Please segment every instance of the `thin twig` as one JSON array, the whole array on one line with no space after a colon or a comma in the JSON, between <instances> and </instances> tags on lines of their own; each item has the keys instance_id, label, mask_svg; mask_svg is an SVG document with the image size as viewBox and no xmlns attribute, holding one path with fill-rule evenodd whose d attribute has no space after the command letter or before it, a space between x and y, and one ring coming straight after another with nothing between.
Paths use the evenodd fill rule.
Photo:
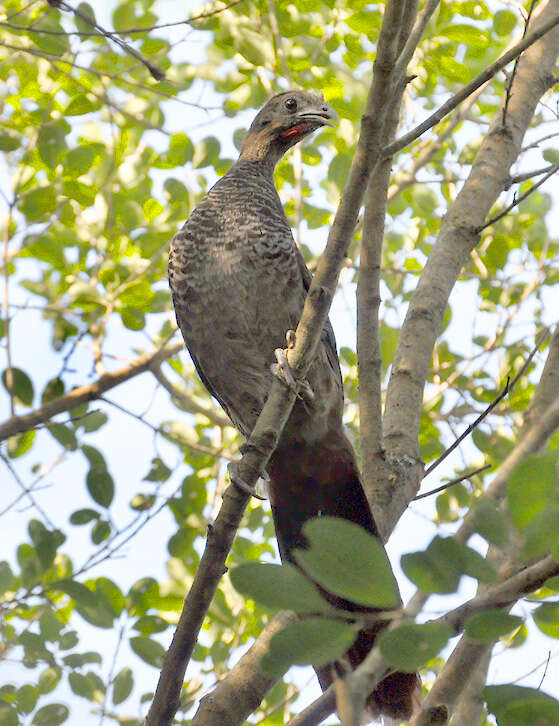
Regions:
<instances>
[{"instance_id":1,"label":"thin twig","mask_svg":"<svg viewBox=\"0 0 559 726\"><path fill-rule=\"evenodd\" d=\"M456 439L450 447L429 466L425 473L423 478L425 478L449 456L471 432L475 430L479 425L500 402L502 400L507 396L510 390L510 378L508 378L504 388L482 413L477 417L473 423L469 425L465 431Z\"/></svg>"},{"instance_id":2,"label":"thin twig","mask_svg":"<svg viewBox=\"0 0 559 726\"><path fill-rule=\"evenodd\" d=\"M476 429L479 425L487 416L510 392L524 375L537 352L549 335L549 330L546 328L541 334L535 345L519 371L512 380L508 377L504 388L493 401L478 417L439 458L434 461L426 471L423 478L426 478L443 460L447 458L472 431Z\"/></svg>"},{"instance_id":3,"label":"thin twig","mask_svg":"<svg viewBox=\"0 0 559 726\"><path fill-rule=\"evenodd\" d=\"M543 168L522 173L513 175L511 175L504 187L505 191L509 189L511 185L520 183L549 172L556 165L550 164Z\"/></svg>"},{"instance_id":4,"label":"thin twig","mask_svg":"<svg viewBox=\"0 0 559 726\"><path fill-rule=\"evenodd\" d=\"M143 27L138 27L122 29L117 32L121 35L127 35L145 33L155 30L183 25L192 25L201 20L212 17L229 9L245 1L243 0L235 0L229 4L215 10L206 12L183 20ZM6 27L13 30L21 30L44 35L65 36L94 37L99 35L99 32L76 31L65 31L42 28L38 28L31 26L14 24L10 22L2 21L0 27ZM10 17L14 17L28 8L24 8ZM39 0L34 0L31 5Z\"/></svg>"},{"instance_id":5,"label":"thin twig","mask_svg":"<svg viewBox=\"0 0 559 726\"><path fill-rule=\"evenodd\" d=\"M493 225L508 214L513 208L517 206L534 192L552 176L559 170L559 163L557 163L552 165L549 171L527 191L519 197L515 197L514 201L509 205L500 213L495 216L482 225L475 228L475 233L478 234L488 227Z\"/></svg>"},{"instance_id":6,"label":"thin twig","mask_svg":"<svg viewBox=\"0 0 559 726\"><path fill-rule=\"evenodd\" d=\"M430 496L436 494L457 484L491 468L492 464L487 464L464 474L459 477L448 482L432 490L416 496L412 501L416 501Z\"/></svg>"},{"instance_id":7,"label":"thin twig","mask_svg":"<svg viewBox=\"0 0 559 726\"><path fill-rule=\"evenodd\" d=\"M107 30L100 25L87 14L78 8L74 8L63 0L57 1L57 8L72 13L83 22L96 30L98 34L103 36L117 45L122 50L145 66L155 80L162 80L165 76L164 71L151 63L146 59L137 51L116 35L114 31Z\"/></svg>"},{"instance_id":8,"label":"thin twig","mask_svg":"<svg viewBox=\"0 0 559 726\"><path fill-rule=\"evenodd\" d=\"M12 465L8 457L4 456L5 455L0 451L0 458L8 469L22 492L29 500L32 505L42 517L45 522L51 529L55 529L55 526L50 518L43 508L38 503L33 496L31 492L32 487L26 487L25 485Z\"/></svg>"},{"instance_id":9,"label":"thin twig","mask_svg":"<svg viewBox=\"0 0 559 726\"><path fill-rule=\"evenodd\" d=\"M529 34L522 40L489 66L441 106L423 122L388 146L383 151L383 155L388 157L395 154L438 123L475 91L490 80L507 65L542 37L559 24L559 14Z\"/></svg>"},{"instance_id":10,"label":"thin twig","mask_svg":"<svg viewBox=\"0 0 559 726\"><path fill-rule=\"evenodd\" d=\"M549 650L543 674L542 675L539 685L538 684L537 690L540 690L546 677L551 657L551 650Z\"/></svg>"},{"instance_id":11,"label":"thin twig","mask_svg":"<svg viewBox=\"0 0 559 726\"><path fill-rule=\"evenodd\" d=\"M102 394L120 384L158 365L163 361L178 353L183 347L182 342L167 347L163 346L155 351L140 356L124 367L100 377L93 383L79 387L57 398L38 409L21 416L15 416L0 424L0 441L5 439L15 434L23 432L49 421L53 416L72 409L81 404L100 398Z\"/></svg>"}]
</instances>

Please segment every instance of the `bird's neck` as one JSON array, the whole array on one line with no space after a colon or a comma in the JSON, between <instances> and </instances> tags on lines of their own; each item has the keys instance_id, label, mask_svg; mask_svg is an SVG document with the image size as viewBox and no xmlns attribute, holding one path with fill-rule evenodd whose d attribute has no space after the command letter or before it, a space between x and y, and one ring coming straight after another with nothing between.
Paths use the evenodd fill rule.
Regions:
<instances>
[{"instance_id":1,"label":"bird's neck","mask_svg":"<svg viewBox=\"0 0 559 726\"><path fill-rule=\"evenodd\" d=\"M276 165L286 151L278 142L272 139L266 134L249 133L246 138L241 150L239 161L249 161L254 163L265 173L272 177Z\"/></svg>"},{"instance_id":2,"label":"bird's neck","mask_svg":"<svg viewBox=\"0 0 559 726\"><path fill-rule=\"evenodd\" d=\"M241 154L235 165L249 168L254 172L259 173L267 179L273 182L273 176L275 167L277 162L269 157L255 158L249 155Z\"/></svg>"}]
</instances>

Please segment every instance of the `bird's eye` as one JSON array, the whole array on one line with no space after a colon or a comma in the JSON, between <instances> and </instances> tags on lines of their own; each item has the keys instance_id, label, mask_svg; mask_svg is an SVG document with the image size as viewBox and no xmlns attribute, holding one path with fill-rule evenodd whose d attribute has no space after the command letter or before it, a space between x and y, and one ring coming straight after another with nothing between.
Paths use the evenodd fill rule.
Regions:
<instances>
[{"instance_id":1,"label":"bird's eye","mask_svg":"<svg viewBox=\"0 0 559 726\"><path fill-rule=\"evenodd\" d=\"M285 107L290 111L295 111L297 108L297 102L295 98L291 97L289 97L285 102Z\"/></svg>"}]
</instances>

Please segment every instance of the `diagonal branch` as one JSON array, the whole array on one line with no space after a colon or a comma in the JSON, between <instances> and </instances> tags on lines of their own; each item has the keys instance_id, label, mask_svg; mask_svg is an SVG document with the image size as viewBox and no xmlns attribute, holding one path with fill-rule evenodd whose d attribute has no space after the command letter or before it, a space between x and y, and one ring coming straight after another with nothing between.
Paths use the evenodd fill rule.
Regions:
<instances>
[{"instance_id":1,"label":"diagonal branch","mask_svg":"<svg viewBox=\"0 0 559 726\"><path fill-rule=\"evenodd\" d=\"M460 91L453 96L423 122L388 146L383 152L388 156L394 155L441 121L444 117L458 106L475 91L489 81L499 72L531 46L546 35L559 24L559 15L555 15L541 24L539 28L526 35L524 39L511 48L498 59L490 65ZM553 80L550 72L548 76L549 82Z\"/></svg>"},{"instance_id":2,"label":"diagonal branch","mask_svg":"<svg viewBox=\"0 0 559 726\"><path fill-rule=\"evenodd\" d=\"M93 383L76 388L68 393L25 415L12 417L0 425L0 441L16 434L30 430L45 423L58 414L68 411L83 403L98 399L107 391L134 377L159 365L165 360L175 355L183 348L182 343L175 343L174 345L161 348L153 352L140 356L129 364L113 372L103 375Z\"/></svg>"},{"instance_id":3,"label":"diagonal branch","mask_svg":"<svg viewBox=\"0 0 559 726\"><path fill-rule=\"evenodd\" d=\"M79 8L75 8L71 6L63 0L58 0L56 7L62 10L73 13L74 15L87 25L95 29L97 35L101 35L114 43L127 54L136 59L147 68L154 79L161 80L165 78L165 72L150 62L131 46L120 38L114 31L108 31L100 25L90 16Z\"/></svg>"}]
</instances>

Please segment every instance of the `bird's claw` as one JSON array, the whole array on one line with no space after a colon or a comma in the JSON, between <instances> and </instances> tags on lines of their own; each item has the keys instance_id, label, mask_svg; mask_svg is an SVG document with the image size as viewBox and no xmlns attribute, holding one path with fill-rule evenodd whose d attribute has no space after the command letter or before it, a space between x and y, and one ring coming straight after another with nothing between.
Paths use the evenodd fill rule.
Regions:
<instances>
[{"instance_id":1,"label":"bird's claw","mask_svg":"<svg viewBox=\"0 0 559 726\"><path fill-rule=\"evenodd\" d=\"M253 488L241 478L238 471L238 462L234 461L229 463L227 467L231 483L242 491L260 500L264 501L268 498L262 494L262 490L266 488L266 481L268 478L265 473L257 480L256 484Z\"/></svg>"},{"instance_id":2,"label":"bird's claw","mask_svg":"<svg viewBox=\"0 0 559 726\"><path fill-rule=\"evenodd\" d=\"M288 362L287 357L287 351L278 347L274 352L277 363L271 365L272 373L278 377L287 387L295 393L298 394L298 386Z\"/></svg>"},{"instance_id":3,"label":"bird's claw","mask_svg":"<svg viewBox=\"0 0 559 726\"><path fill-rule=\"evenodd\" d=\"M287 335L288 349L286 350L278 348L274 351L277 363L271 365L271 370L274 375L279 378L281 382L294 392L299 399L310 401L314 400L314 393L306 379L296 380L287 359L287 350L290 350L294 345L294 331L288 331Z\"/></svg>"}]
</instances>

